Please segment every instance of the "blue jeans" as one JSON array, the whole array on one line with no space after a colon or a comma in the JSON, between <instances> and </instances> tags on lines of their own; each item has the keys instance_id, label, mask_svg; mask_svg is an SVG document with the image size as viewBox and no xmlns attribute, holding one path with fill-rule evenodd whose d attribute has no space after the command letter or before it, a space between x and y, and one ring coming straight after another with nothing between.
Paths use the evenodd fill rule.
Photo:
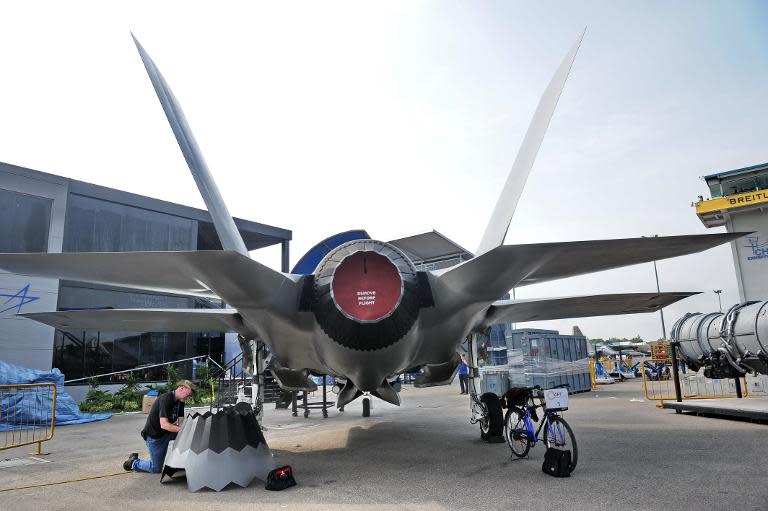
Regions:
<instances>
[{"instance_id":1,"label":"blue jeans","mask_svg":"<svg viewBox=\"0 0 768 511\"><path fill-rule=\"evenodd\" d=\"M138 472L157 473L161 473L169 442L176 436L172 433L167 433L157 439L147 436L145 442L150 456L149 460L138 459L133 462L132 469Z\"/></svg>"}]
</instances>

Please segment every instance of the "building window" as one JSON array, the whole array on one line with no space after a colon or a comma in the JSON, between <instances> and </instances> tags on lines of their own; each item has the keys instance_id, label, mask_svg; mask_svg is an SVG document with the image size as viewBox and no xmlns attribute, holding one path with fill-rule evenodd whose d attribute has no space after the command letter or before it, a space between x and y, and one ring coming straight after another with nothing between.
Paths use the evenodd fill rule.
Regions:
<instances>
[{"instance_id":1,"label":"building window","mask_svg":"<svg viewBox=\"0 0 768 511\"><path fill-rule=\"evenodd\" d=\"M14 253L47 252L50 223L53 200L46 198L29 195L7 190L0 189L0 253Z\"/></svg>"},{"instance_id":2,"label":"building window","mask_svg":"<svg viewBox=\"0 0 768 511\"><path fill-rule=\"evenodd\" d=\"M76 379L139 368L134 374L142 381L162 381L166 379L165 367L150 367L155 365L203 355L207 355L221 365L224 361L224 334L219 332L191 333L167 332L121 332L95 331L63 332L57 330L55 335L53 365L63 372L66 380ZM60 288L58 310L114 308L119 309L152 308L170 309L179 308L222 308L222 300L167 295L66 281L62 281ZM178 365L183 378L194 378L192 360ZM126 374L120 374L101 379L102 383L111 382L119 383L125 380Z\"/></svg>"},{"instance_id":3,"label":"building window","mask_svg":"<svg viewBox=\"0 0 768 511\"><path fill-rule=\"evenodd\" d=\"M122 371L138 369L132 373L142 382L162 381L166 379L165 368L159 364L206 355L219 364L224 363L224 335L220 333L179 333L157 332L135 333L94 331L64 332L57 330L55 335L53 365L64 373L66 380L76 379ZM191 360L176 365L183 378L194 379L194 365ZM127 373L108 376L100 379L101 383L118 383L125 380Z\"/></svg>"},{"instance_id":4,"label":"building window","mask_svg":"<svg viewBox=\"0 0 768 511\"><path fill-rule=\"evenodd\" d=\"M68 199L63 248L63 252L111 252L134 251L168 251L195 250L197 246L197 225L196 221L167 214L71 194Z\"/></svg>"}]
</instances>

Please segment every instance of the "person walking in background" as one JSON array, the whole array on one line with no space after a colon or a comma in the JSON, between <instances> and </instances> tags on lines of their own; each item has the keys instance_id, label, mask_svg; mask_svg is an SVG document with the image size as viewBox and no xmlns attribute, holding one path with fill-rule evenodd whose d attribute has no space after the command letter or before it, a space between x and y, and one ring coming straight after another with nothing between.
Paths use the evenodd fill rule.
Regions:
<instances>
[{"instance_id":1,"label":"person walking in background","mask_svg":"<svg viewBox=\"0 0 768 511\"><path fill-rule=\"evenodd\" d=\"M468 367L465 361L463 356L461 356L461 361L459 369L460 394L468 394Z\"/></svg>"}]
</instances>

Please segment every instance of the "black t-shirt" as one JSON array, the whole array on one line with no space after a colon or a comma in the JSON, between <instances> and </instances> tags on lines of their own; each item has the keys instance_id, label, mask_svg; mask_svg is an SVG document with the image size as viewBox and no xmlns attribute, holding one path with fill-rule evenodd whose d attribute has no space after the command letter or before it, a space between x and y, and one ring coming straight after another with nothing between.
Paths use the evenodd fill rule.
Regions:
<instances>
[{"instance_id":1,"label":"black t-shirt","mask_svg":"<svg viewBox=\"0 0 768 511\"><path fill-rule=\"evenodd\" d=\"M174 390L161 395L156 399L151 408L144 428L141 433L142 437L146 439L148 436L156 439L161 437L165 434L172 434L171 432L162 429L160 425L160 417L166 418L171 423L175 423L179 417L184 417L184 402L175 400Z\"/></svg>"}]
</instances>

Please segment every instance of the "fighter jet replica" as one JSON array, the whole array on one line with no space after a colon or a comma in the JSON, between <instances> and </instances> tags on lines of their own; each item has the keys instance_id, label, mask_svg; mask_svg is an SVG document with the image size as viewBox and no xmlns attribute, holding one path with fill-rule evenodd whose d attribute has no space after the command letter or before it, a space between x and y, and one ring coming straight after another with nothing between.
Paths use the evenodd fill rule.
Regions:
<instances>
[{"instance_id":1,"label":"fighter jet replica","mask_svg":"<svg viewBox=\"0 0 768 511\"><path fill-rule=\"evenodd\" d=\"M695 293L688 292L611 294L545 299L500 300L512 288L698 252L740 237L738 233L513 245L503 243L517 204L580 45L583 33L566 55L542 96L474 258L455 266L437 271L418 271L407 255L391 244L373 240L357 240L340 245L327 254L311 275L297 275L278 272L251 259L174 95L158 69L139 42L133 39L183 154L207 206L224 250L218 251L86 253L0 254L0 267L11 272L161 292L221 298L230 308L217 310L183 309L82 310L20 314L62 330L94 329L136 331L228 331L265 343L276 359L271 368L283 389L315 389L309 373L335 375L346 381L336 401L341 407L366 392L394 404L401 403L397 392L390 383L395 375L420 366L416 387L449 384L461 362L457 350L468 334L485 331L494 323L652 312Z\"/></svg>"}]
</instances>

